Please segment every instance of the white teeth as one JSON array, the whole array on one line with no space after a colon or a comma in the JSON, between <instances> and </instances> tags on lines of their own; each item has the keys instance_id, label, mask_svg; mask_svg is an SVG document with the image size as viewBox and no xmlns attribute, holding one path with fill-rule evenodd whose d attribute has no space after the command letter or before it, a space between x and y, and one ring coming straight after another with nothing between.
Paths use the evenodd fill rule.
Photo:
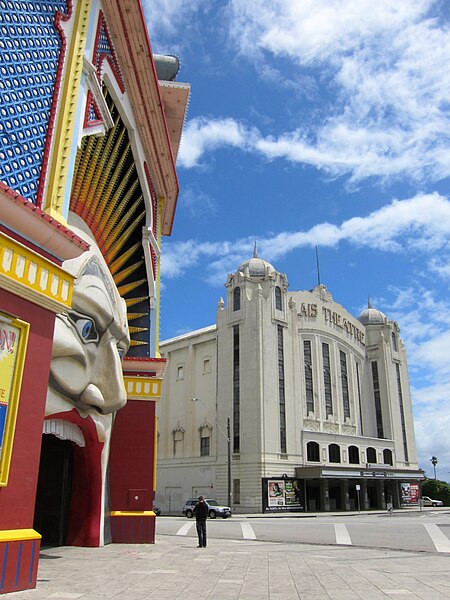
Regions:
<instances>
[{"instance_id":1,"label":"white teeth","mask_svg":"<svg viewBox=\"0 0 450 600\"><path fill-rule=\"evenodd\" d=\"M43 428L43 434L51 434L62 440L67 440L75 442L79 447L85 447L85 440L82 431L78 426L66 421L59 419L49 419L44 421Z\"/></svg>"}]
</instances>

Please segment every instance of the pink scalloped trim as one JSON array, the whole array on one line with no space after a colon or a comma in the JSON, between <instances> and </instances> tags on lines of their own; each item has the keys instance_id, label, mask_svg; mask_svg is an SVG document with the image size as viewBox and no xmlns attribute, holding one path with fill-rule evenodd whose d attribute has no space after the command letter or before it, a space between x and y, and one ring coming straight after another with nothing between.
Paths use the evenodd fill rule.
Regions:
<instances>
[{"instance_id":1,"label":"pink scalloped trim","mask_svg":"<svg viewBox=\"0 0 450 600\"><path fill-rule=\"evenodd\" d=\"M125 91L125 86L115 51L113 46L105 17L103 11L100 9L93 54L93 60L94 62L97 55L100 35L102 25L104 25L105 36L106 35L113 59L108 54L99 55L99 63L97 69L97 76L101 84L102 80L102 65L104 60L107 60L111 67L118 83L120 89L123 94Z\"/></svg>"}]
</instances>

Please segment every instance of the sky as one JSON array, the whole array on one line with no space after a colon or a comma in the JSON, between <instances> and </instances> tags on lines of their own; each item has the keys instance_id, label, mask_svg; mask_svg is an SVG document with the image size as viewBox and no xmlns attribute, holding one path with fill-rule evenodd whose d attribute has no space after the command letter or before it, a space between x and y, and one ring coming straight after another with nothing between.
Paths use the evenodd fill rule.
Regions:
<instances>
[{"instance_id":1,"label":"sky","mask_svg":"<svg viewBox=\"0 0 450 600\"><path fill-rule=\"evenodd\" d=\"M218 299L225 296L225 278L252 255L255 240L259 255L287 275L291 291L310 289L317 284L316 245L320 263L320 278L338 302L357 317L369 302L398 323L407 349L419 463L429 477L434 477L430 456L438 457L437 478L450 482L450 139L450 3L446 0L227 0L142 0L153 52L178 56L182 62L177 81L191 83L191 96L177 163L180 191L172 235L162 241L161 341L215 323Z\"/></svg>"}]
</instances>

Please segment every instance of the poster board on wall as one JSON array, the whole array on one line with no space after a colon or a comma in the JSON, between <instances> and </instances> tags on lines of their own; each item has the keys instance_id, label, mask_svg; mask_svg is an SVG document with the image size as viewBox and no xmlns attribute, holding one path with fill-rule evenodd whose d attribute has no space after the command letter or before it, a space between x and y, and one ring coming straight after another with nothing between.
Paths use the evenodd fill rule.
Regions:
<instances>
[{"instance_id":1,"label":"poster board on wall","mask_svg":"<svg viewBox=\"0 0 450 600\"><path fill-rule=\"evenodd\" d=\"M304 511L304 499L303 482L296 478L282 477L284 478L262 478L262 485L263 511L268 512L291 512Z\"/></svg>"},{"instance_id":2,"label":"poster board on wall","mask_svg":"<svg viewBox=\"0 0 450 600\"><path fill-rule=\"evenodd\" d=\"M403 482L401 484L401 502L402 506L417 505L419 504L419 498L420 496L419 483Z\"/></svg>"},{"instance_id":3,"label":"poster board on wall","mask_svg":"<svg viewBox=\"0 0 450 600\"><path fill-rule=\"evenodd\" d=\"M29 323L22 321L0 311L0 486L6 486L8 481L19 401L29 330Z\"/></svg>"}]
</instances>

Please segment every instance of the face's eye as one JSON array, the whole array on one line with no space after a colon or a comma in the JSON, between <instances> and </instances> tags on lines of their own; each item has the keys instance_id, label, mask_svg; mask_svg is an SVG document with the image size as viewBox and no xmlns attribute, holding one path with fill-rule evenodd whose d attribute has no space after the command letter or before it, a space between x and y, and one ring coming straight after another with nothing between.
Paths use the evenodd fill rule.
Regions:
<instances>
[{"instance_id":1,"label":"face's eye","mask_svg":"<svg viewBox=\"0 0 450 600\"><path fill-rule=\"evenodd\" d=\"M69 316L70 319L74 325L82 341L87 342L96 342L99 340L99 336L94 320L88 317L78 315L74 313L70 313Z\"/></svg>"}]
</instances>

